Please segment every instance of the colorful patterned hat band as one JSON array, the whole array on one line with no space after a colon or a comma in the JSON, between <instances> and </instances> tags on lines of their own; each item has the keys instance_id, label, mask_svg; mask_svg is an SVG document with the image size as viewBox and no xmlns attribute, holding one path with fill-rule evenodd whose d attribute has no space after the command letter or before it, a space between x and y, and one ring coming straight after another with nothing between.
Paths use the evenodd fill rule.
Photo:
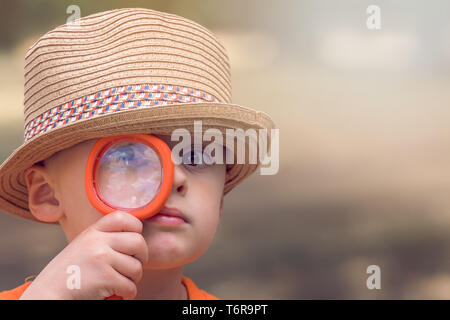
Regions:
<instances>
[{"instance_id":1,"label":"colorful patterned hat band","mask_svg":"<svg viewBox=\"0 0 450 320\"><path fill-rule=\"evenodd\" d=\"M218 100L215 97L202 91L178 85L158 84L132 84L134 85L115 87L76 99L53 108L36 117L26 125L24 137L26 142L35 136L70 123L76 122L81 119L92 118L122 110L143 108L170 104L196 102L214 102Z\"/></svg>"}]
</instances>

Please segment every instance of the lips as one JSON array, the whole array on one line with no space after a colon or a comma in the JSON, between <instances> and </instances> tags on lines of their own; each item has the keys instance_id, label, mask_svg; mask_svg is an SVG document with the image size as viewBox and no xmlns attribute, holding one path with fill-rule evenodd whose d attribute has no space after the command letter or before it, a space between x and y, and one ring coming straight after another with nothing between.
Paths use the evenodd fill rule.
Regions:
<instances>
[{"instance_id":1,"label":"lips","mask_svg":"<svg viewBox=\"0 0 450 320\"><path fill-rule=\"evenodd\" d=\"M164 207L154 216L163 215L171 217L177 217L182 219L186 222L189 222L185 215L179 210L175 208L172 208Z\"/></svg>"}]
</instances>

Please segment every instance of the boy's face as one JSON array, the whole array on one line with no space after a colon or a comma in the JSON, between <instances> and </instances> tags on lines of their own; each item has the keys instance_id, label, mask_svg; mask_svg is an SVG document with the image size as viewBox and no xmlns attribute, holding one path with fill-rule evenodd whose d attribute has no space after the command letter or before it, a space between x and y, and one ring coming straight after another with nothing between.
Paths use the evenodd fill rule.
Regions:
<instances>
[{"instance_id":1,"label":"boy's face","mask_svg":"<svg viewBox=\"0 0 450 320\"><path fill-rule=\"evenodd\" d=\"M156 269L163 269L179 267L193 261L202 255L210 245L212 241L222 214L223 191L226 173L225 164L203 165L196 166L183 164L175 165L173 189L165 205L170 208L175 208L181 211L188 221L178 226L165 226L143 219L143 235L147 242L149 257L147 265L143 268ZM35 164L33 173L27 180L40 186L31 189L35 192L30 192L30 196L36 204L29 209L39 219L47 221L59 221L69 241L73 240L79 233L104 216L92 206L87 197L84 184L84 178L86 163L90 152L97 139L93 139L84 142L60 152L45 161L45 168ZM170 141L170 136L156 135L162 139L172 148L177 142ZM48 195L42 198L42 194Z\"/></svg>"}]
</instances>

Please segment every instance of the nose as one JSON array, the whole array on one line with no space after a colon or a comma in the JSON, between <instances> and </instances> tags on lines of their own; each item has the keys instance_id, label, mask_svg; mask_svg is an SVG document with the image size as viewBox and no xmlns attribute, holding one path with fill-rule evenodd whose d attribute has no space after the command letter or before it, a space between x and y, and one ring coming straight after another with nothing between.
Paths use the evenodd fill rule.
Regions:
<instances>
[{"instance_id":1,"label":"nose","mask_svg":"<svg viewBox=\"0 0 450 320\"><path fill-rule=\"evenodd\" d=\"M172 191L184 196L186 194L187 190L187 183L186 185L187 180L187 176L183 169L181 165L175 165L174 168L174 174L173 189Z\"/></svg>"}]
</instances>

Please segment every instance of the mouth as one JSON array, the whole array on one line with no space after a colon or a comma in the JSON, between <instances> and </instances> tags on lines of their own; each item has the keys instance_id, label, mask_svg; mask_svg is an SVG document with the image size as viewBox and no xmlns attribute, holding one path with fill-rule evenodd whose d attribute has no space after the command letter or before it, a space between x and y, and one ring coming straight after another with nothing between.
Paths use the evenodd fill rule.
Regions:
<instances>
[{"instance_id":1,"label":"mouth","mask_svg":"<svg viewBox=\"0 0 450 320\"><path fill-rule=\"evenodd\" d=\"M162 224L175 226L189 222L185 215L179 210L175 208L173 208L163 207L157 214L147 219L146 220L157 223Z\"/></svg>"}]
</instances>

